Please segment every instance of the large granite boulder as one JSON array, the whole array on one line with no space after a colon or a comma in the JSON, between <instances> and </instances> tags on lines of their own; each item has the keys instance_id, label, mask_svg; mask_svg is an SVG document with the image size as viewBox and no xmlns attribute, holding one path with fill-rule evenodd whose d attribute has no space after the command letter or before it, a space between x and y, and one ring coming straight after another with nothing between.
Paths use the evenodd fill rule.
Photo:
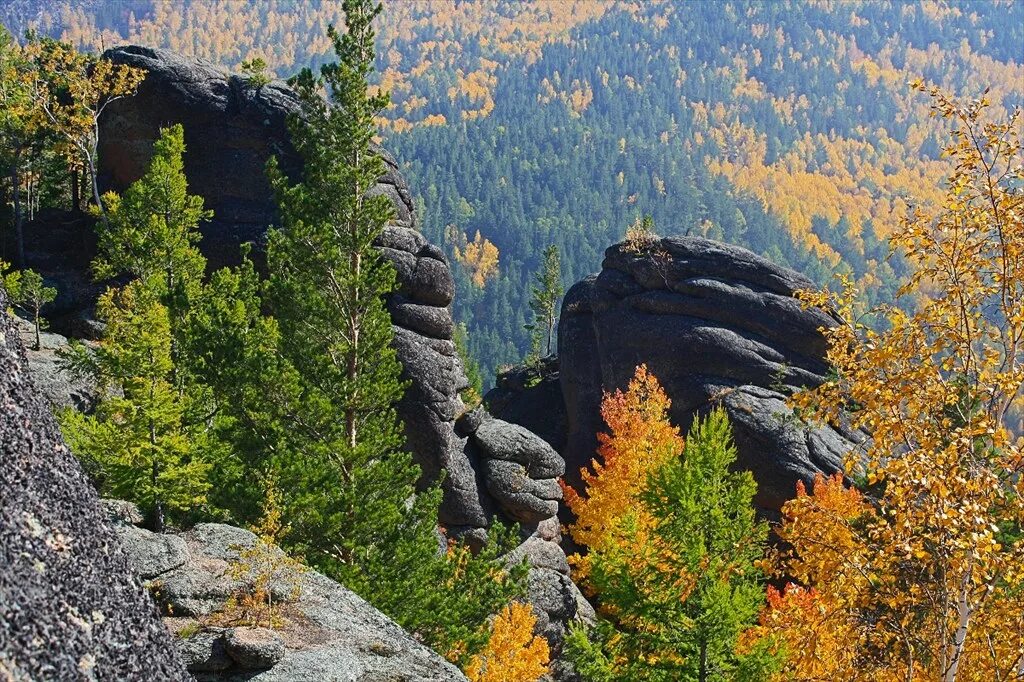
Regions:
<instances>
[{"instance_id":1,"label":"large granite boulder","mask_svg":"<svg viewBox=\"0 0 1024 682\"><path fill-rule=\"evenodd\" d=\"M126 502L109 502L110 520L127 553L130 566L147 579L147 585L158 597L168 626L176 633L174 641L190 672L201 682L276 682L400 680L411 682L459 681L467 679L454 666L415 639L388 618L341 585L312 570L288 576L276 570L271 590L279 604L281 622L273 630L232 621L228 599L244 585L231 576L231 565L258 541L252 532L221 524L200 524L180 535L158 534L132 525L141 515L125 512ZM298 598L294 598L294 584L298 585Z\"/></svg>"},{"instance_id":2,"label":"large granite boulder","mask_svg":"<svg viewBox=\"0 0 1024 682\"><path fill-rule=\"evenodd\" d=\"M826 373L826 340L818 329L838 323L828 312L804 307L794 293L814 287L808 279L741 248L696 237L672 237L657 240L638 250L619 244L607 249L601 272L574 285L564 299L559 329L560 377L570 426L565 454L568 482L579 485L579 469L594 456L597 432L604 428L598 411L603 391L625 387L638 364L645 363L663 385L673 402L671 418L685 431L695 416L720 403L729 412L739 453L737 466L753 471L758 484L757 505L767 511L776 510L794 494L796 480L811 482L816 473L832 474L841 470L844 455L863 439L861 434L801 423L785 402L795 388L819 385Z\"/></svg>"},{"instance_id":3,"label":"large granite boulder","mask_svg":"<svg viewBox=\"0 0 1024 682\"><path fill-rule=\"evenodd\" d=\"M47 402L37 391L30 378L19 331L5 311L9 302L0 289L0 680L186 680L185 668L151 599L131 570L118 540L102 516L97 495L61 438Z\"/></svg>"},{"instance_id":4,"label":"large granite boulder","mask_svg":"<svg viewBox=\"0 0 1024 682\"><path fill-rule=\"evenodd\" d=\"M144 173L160 128L177 123L183 124L187 149L184 161L191 191L200 194L216 216L204 228L200 247L213 266L236 261L241 243L253 241L259 250L269 226L276 221L276 208L264 171L270 156L277 156L284 171L297 178L302 165L290 143L285 118L299 106L293 91L279 80L255 89L241 76L229 74L206 62L158 49L128 46L106 51L105 59L142 68L148 73L136 96L112 103L100 122L101 173L107 186L121 190ZM377 244L397 269L399 288L387 303L394 323L395 345L409 387L397 410L406 428L407 444L424 472L423 485L436 481L445 470L441 522L454 529L476 532L488 525L475 473L464 451L466 441L454 433L454 421L464 409L458 392L468 384L452 340L453 324L449 308L454 292L454 282L444 253L418 233L411 194L392 157L379 148L388 168L375 191L391 198L396 218Z\"/></svg>"}]
</instances>

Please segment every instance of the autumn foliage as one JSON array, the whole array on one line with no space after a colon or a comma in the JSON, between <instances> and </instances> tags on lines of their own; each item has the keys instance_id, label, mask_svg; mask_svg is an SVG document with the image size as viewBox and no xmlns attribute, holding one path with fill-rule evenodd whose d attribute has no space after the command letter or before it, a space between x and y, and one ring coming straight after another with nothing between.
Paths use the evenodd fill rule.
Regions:
<instances>
[{"instance_id":1,"label":"autumn foliage","mask_svg":"<svg viewBox=\"0 0 1024 682\"><path fill-rule=\"evenodd\" d=\"M574 541L595 551L609 548L617 542L620 522L627 512L635 512L635 523L643 529L653 521L639 505L640 495L646 483L648 473L682 452L683 442L678 429L668 422L669 399L655 377L648 371L646 365L640 365L625 392L620 390L606 395L601 407L601 414L608 427L608 432L598 434L598 458L580 472L585 486L585 497L563 482L564 500L576 519L569 530ZM589 557L576 555L572 558L579 577L585 578L589 571Z\"/></svg>"},{"instance_id":2,"label":"autumn foliage","mask_svg":"<svg viewBox=\"0 0 1024 682\"><path fill-rule=\"evenodd\" d=\"M566 486L566 500L578 519L569 529L576 541L587 546L587 555L570 557L575 576L597 603L600 619L590 632L572 629L567 644L570 659L584 679L603 682L690 679L759 679L775 668L775 654L756 641L738 650L739 635L753 623L764 600L762 576L755 563L762 556L768 525L756 520L752 502L756 489L751 473L731 471L737 454L725 410L717 409L694 422L685 443L668 419L670 401L654 376L641 365L626 391L606 395L601 409L610 431L599 435L599 458L582 471L587 497Z\"/></svg>"},{"instance_id":3,"label":"autumn foliage","mask_svg":"<svg viewBox=\"0 0 1024 682\"><path fill-rule=\"evenodd\" d=\"M845 490L839 478L818 481L810 495L803 492L785 506L779 535L790 547L777 557L777 569L809 587L774 595L762 621L762 634L774 635L790 656L782 679L986 681L1024 678L1024 489L1021 445L1010 428L1024 378L1024 183L1018 112L1005 122L988 119L986 97L963 102L917 82L916 88L930 93L934 113L955 126L944 155L954 162L942 205L935 210L913 209L892 239L913 266L914 275L900 293L921 301L911 313L892 306L882 309L888 326L879 332L857 322L827 331L834 376L820 387L797 396L798 406L835 421L845 407L855 425L873 434L865 449L849 461L849 474L866 485L865 495ZM838 296L808 296L815 305L837 304L851 320L852 291Z\"/></svg>"},{"instance_id":4,"label":"autumn foliage","mask_svg":"<svg viewBox=\"0 0 1024 682\"><path fill-rule=\"evenodd\" d=\"M533 682L548 673L549 649L547 641L543 637L532 635L536 621L531 605L513 602L502 610L494 620L490 639L484 650L472 658L464 671L471 682Z\"/></svg>"}]
</instances>

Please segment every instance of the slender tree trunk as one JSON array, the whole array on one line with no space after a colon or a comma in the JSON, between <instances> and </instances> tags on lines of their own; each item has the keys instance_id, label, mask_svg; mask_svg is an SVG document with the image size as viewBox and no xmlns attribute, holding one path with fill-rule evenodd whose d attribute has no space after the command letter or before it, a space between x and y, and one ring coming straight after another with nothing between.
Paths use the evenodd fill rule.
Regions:
<instances>
[{"instance_id":1,"label":"slender tree trunk","mask_svg":"<svg viewBox=\"0 0 1024 682\"><path fill-rule=\"evenodd\" d=\"M80 194L79 182L80 178L80 171L78 168L74 168L70 171L71 193L72 212L78 213L81 211Z\"/></svg>"},{"instance_id":2,"label":"slender tree trunk","mask_svg":"<svg viewBox=\"0 0 1024 682\"><path fill-rule=\"evenodd\" d=\"M699 682L707 682L708 677L708 673L707 669L708 665L708 659L707 646L706 642L701 642L699 654L699 665L698 678Z\"/></svg>"},{"instance_id":3,"label":"slender tree trunk","mask_svg":"<svg viewBox=\"0 0 1024 682\"><path fill-rule=\"evenodd\" d=\"M34 350L38 351L41 350L41 306L37 304L34 311L35 346Z\"/></svg>"},{"instance_id":4,"label":"slender tree trunk","mask_svg":"<svg viewBox=\"0 0 1024 682\"><path fill-rule=\"evenodd\" d=\"M14 226L16 245L16 260L19 268L24 268L26 263L22 208L21 203L20 180L20 151L16 151L11 166L10 171L12 187L12 192L14 219Z\"/></svg>"},{"instance_id":5,"label":"slender tree trunk","mask_svg":"<svg viewBox=\"0 0 1024 682\"><path fill-rule=\"evenodd\" d=\"M95 158L96 154L96 146L94 145L90 148L83 144L81 148L85 159L90 181L93 199L99 211L101 220L106 224L107 222L107 215L102 200L98 185L98 178Z\"/></svg>"}]
</instances>

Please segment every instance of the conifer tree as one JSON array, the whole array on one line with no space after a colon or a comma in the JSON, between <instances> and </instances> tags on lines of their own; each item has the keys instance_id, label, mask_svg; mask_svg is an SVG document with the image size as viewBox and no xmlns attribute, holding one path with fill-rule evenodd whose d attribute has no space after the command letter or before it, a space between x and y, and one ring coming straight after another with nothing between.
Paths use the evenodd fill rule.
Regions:
<instances>
[{"instance_id":1,"label":"conifer tree","mask_svg":"<svg viewBox=\"0 0 1024 682\"><path fill-rule=\"evenodd\" d=\"M317 75L307 68L290 81L300 100L301 112L289 121L292 143L305 164L301 180L293 183L272 159L267 171L280 208L281 229L272 231L268 242L269 300L280 325L280 353L295 369L298 386L293 403L277 411L284 421L289 457L277 459L285 512L292 525L291 539L310 561L455 660L479 648L487 619L522 588L522 571L507 579L497 559L497 545L477 558L459 545L444 553L437 527L438 487L416 493L420 471L403 447L403 435L394 407L403 390L390 319L383 300L395 287L395 271L374 246L393 215L391 200L374 192L386 166L372 143L376 115L387 105L387 93L367 94L374 57L374 20L381 8L364 0L345 0L346 31L328 30L338 61L324 65Z\"/></svg>"},{"instance_id":2,"label":"conifer tree","mask_svg":"<svg viewBox=\"0 0 1024 682\"><path fill-rule=\"evenodd\" d=\"M587 556L570 558L586 589L597 599L602 617L592 631L574 630L568 640L569 656L584 679L603 682L623 680L764 680L776 662L759 642L740 654L737 648L741 633L753 625L764 600L762 578L754 563L763 556L768 526L756 520L752 502L756 487L750 472L731 472L737 454L724 410L713 410L705 420L695 422L684 444L667 421L668 398L652 375L641 366L626 392L607 395L601 411L613 432L602 435L602 462L592 463L593 471L583 471L588 498L567 489L567 502L579 518L570 529L575 539L587 545Z\"/></svg>"},{"instance_id":3,"label":"conifer tree","mask_svg":"<svg viewBox=\"0 0 1024 682\"><path fill-rule=\"evenodd\" d=\"M185 403L180 400L172 382L170 317L151 289L138 279L120 289L110 289L100 298L96 314L106 325L103 341L95 352L86 352L80 344L70 360L79 371L89 371L97 378L103 397L94 414L86 415L71 409L62 414L61 427L71 449L93 475L102 493L138 502L157 530L163 530L167 515L183 513L206 501L210 465L204 456L208 442L202 429L188 427L185 422Z\"/></svg>"},{"instance_id":4,"label":"conifer tree","mask_svg":"<svg viewBox=\"0 0 1024 682\"><path fill-rule=\"evenodd\" d=\"M205 501L215 447L204 419L196 418L196 412L206 412L208 388L194 376L193 363L183 357L182 348L189 348L189 319L193 301L203 293L203 274L207 263L194 244L199 240L198 223L213 214L203 209L203 198L188 194L182 158L184 152L183 130L180 124L161 131L147 172L121 195L109 192L104 196L108 218L98 225L99 253L92 266L98 279L127 274L134 278L125 287L108 290L101 300L97 312L107 324L99 350L92 354L76 343L63 357L71 370L92 375L102 387L108 388L94 415L65 414L61 425L72 449L92 470L104 491L139 502L151 516L154 527L163 528L168 513L179 517Z\"/></svg>"},{"instance_id":5,"label":"conifer tree","mask_svg":"<svg viewBox=\"0 0 1024 682\"><path fill-rule=\"evenodd\" d=\"M212 212L204 209L203 197L189 194L183 159L185 148L183 127L179 124L161 130L153 148L153 155L146 173L121 195L109 191L103 197L108 219L98 225L99 254L92 264L96 278L103 279L125 274L138 278L150 287L169 315L175 377L180 375L180 348L186 333L186 320L190 301L200 293L206 261L196 246L201 237L198 228L200 223L212 217Z\"/></svg>"},{"instance_id":6,"label":"conifer tree","mask_svg":"<svg viewBox=\"0 0 1024 682\"><path fill-rule=\"evenodd\" d=\"M33 323L35 340L34 345L35 350L41 350L41 330L47 327L46 320L41 317L42 308L55 299L58 293L56 288L46 286L42 277L32 269L21 270L16 280L16 286L10 287L8 292L11 302L30 316Z\"/></svg>"},{"instance_id":7,"label":"conifer tree","mask_svg":"<svg viewBox=\"0 0 1024 682\"><path fill-rule=\"evenodd\" d=\"M535 359L552 354L559 302L563 293L559 255L557 246L551 245L544 250L544 258L542 268L535 276L535 283L531 290L530 308L533 313L534 321L525 327L531 332L531 356Z\"/></svg>"}]
</instances>

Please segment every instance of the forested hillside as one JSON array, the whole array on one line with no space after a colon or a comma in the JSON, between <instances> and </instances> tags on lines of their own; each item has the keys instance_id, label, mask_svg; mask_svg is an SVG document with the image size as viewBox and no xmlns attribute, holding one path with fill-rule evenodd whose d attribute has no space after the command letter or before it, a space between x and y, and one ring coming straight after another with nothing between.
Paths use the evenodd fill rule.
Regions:
<instances>
[{"instance_id":1,"label":"forested hillside","mask_svg":"<svg viewBox=\"0 0 1024 682\"><path fill-rule=\"evenodd\" d=\"M929 116L927 98L912 93L907 83L920 77L963 95L980 96L984 89L996 107L1024 102L1024 2L947 3L715 2L530 2L481 0L472 2L390 2L381 17L378 44L380 77L393 96L382 130L419 199L420 228L459 262L455 316L468 327L470 351L482 364L486 382L500 364L519 360L528 349L530 281L548 244L558 245L566 285L597 269L603 252L639 215L650 214L659 234L699 233L744 245L824 282L836 271L851 272L875 300L890 300L900 263L889 261L886 238L908 207L904 197L937 198L945 166L937 157L949 123ZM330 49L323 26L340 18L340 3L323 1L184 2L89 0L61 3L17 0L0 9L0 20L16 31L32 26L94 49L129 41L175 48L232 67L260 55L281 78L323 60Z\"/></svg>"}]
</instances>

